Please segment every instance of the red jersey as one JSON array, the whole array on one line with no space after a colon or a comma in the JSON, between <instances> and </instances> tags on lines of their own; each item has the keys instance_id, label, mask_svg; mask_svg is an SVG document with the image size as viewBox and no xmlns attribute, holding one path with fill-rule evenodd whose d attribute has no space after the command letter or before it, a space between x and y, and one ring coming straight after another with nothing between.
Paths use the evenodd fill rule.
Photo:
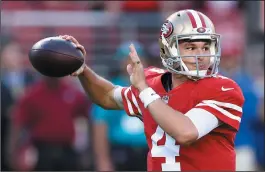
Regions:
<instances>
[{"instance_id":1,"label":"red jersey","mask_svg":"<svg viewBox=\"0 0 265 172\"><path fill-rule=\"evenodd\" d=\"M82 116L87 116L87 112L89 108L89 103L85 95L78 90L72 86L64 82L60 82L60 86L56 89L49 89L47 85L43 80L29 87L26 95L20 99L17 105L14 110L14 114L13 118L14 126L19 126L23 128L27 127L30 131L32 141L42 141L50 143L56 143L67 144L72 145L75 137L74 125L74 121L75 117Z\"/></svg>"},{"instance_id":2,"label":"red jersey","mask_svg":"<svg viewBox=\"0 0 265 172\"><path fill-rule=\"evenodd\" d=\"M122 93L124 108L128 115L133 116L137 115L142 118L144 124L145 132L148 144L149 150L147 162L148 166L148 171L159 171L163 170L167 171L172 170L176 171L195 170L235 170L235 157L234 140L240 124L242 113L242 107L244 102L244 98L240 88L233 80L220 75L216 77L206 78L196 81L190 80L173 89L168 92L164 89L161 78L166 71L158 68L150 67L145 70L146 79L149 86L172 108L184 114L193 108L201 108L216 116L223 124L216 128L206 135L189 145L184 146L180 145L159 126L153 118L147 108L145 108L139 97L139 91L133 87L123 88Z\"/></svg>"}]
</instances>

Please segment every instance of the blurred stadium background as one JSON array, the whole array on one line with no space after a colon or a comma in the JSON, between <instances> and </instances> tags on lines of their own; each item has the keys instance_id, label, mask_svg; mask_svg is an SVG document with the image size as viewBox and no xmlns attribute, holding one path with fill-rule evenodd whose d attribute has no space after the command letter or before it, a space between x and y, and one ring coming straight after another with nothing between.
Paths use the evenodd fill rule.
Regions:
<instances>
[{"instance_id":1,"label":"blurred stadium background","mask_svg":"<svg viewBox=\"0 0 265 172\"><path fill-rule=\"evenodd\" d=\"M140 170L145 170L145 161L143 156L146 152L146 143L133 142L143 130L140 121L125 118L124 112L112 111L111 117L103 117L107 112L92 104L86 96L76 78L68 77L58 80L52 80L39 75L32 67L29 62L27 53L34 43L45 37L69 34L75 37L85 47L87 52L86 63L99 74L118 83L128 84L123 77L125 69L123 64L128 52L128 42L135 42L137 48L147 65L161 66L159 55L158 38L161 25L166 17L173 12L188 8L195 9L205 13L211 18L216 27L216 32L222 34L222 54L220 72L234 79L241 87L244 93L246 100L241 128L236 139L237 165L237 170L264 170L264 28L264 1L130 1L1 1L1 170ZM113 136L114 130L123 131L119 138ZM110 120L115 118L115 113L120 115L114 123Z\"/></svg>"}]
</instances>

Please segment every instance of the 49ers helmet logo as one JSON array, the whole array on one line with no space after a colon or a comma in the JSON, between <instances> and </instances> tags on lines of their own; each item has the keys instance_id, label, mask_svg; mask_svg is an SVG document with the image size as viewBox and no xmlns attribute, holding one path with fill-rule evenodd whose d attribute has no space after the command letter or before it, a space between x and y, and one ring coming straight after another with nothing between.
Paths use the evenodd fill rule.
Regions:
<instances>
[{"instance_id":1,"label":"49ers helmet logo","mask_svg":"<svg viewBox=\"0 0 265 172\"><path fill-rule=\"evenodd\" d=\"M169 21L167 20L162 26L160 32L160 38L162 35L162 33L165 38L166 38L170 36L172 34L173 30L173 24Z\"/></svg>"},{"instance_id":2,"label":"49ers helmet logo","mask_svg":"<svg viewBox=\"0 0 265 172\"><path fill-rule=\"evenodd\" d=\"M199 27L201 28L197 28L197 32L202 33L206 32L206 29L203 27Z\"/></svg>"}]
</instances>

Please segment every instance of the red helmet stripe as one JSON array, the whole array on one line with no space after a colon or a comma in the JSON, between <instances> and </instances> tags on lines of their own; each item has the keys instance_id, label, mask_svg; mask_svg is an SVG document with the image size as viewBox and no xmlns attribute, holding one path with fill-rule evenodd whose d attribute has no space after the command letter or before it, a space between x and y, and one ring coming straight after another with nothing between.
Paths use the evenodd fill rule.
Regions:
<instances>
[{"instance_id":1,"label":"red helmet stripe","mask_svg":"<svg viewBox=\"0 0 265 172\"><path fill-rule=\"evenodd\" d=\"M202 25L202 27L206 27L205 21L204 18L200 12L197 12L201 21Z\"/></svg>"},{"instance_id":2,"label":"red helmet stripe","mask_svg":"<svg viewBox=\"0 0 265 172\"><path fill-rule=\"evenodd\" d=\"M187 11L187 13L191 22L193 28L197 28L197 25L195 19L193 15L190 11Z\"/></svg>"}]
</instances>

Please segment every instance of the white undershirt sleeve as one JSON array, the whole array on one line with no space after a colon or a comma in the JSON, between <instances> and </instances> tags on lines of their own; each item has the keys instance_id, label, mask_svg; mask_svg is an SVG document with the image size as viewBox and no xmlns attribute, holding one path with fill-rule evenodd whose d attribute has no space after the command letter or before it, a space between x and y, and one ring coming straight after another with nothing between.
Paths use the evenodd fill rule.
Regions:
<instances>
[{"instance_id":1,"label":"white undershirt sleeve","mask_svg":"<svg viewBox=\"0 0 265 172\"><path fill-rule=\"evenodd\" d=\"M185 114L192 122L196 128L198 132L198 139L204 136L222 124L220 120L214 115L211 113L203 109L199 108L193 108ZM114 99L119 107L121 108L125 107L123 106L122 93L122 89L125 87L117 86L114 91L113 95Z\"/></svg>"},{"instance_id":2,"label":"white undershirt sleeve","mask_svg":"<svg viewBox=\"0 0 265 172\"><path fill-rule=\"evenodd\" d=\"M196 128L199 134L197 139L198 139L204 136L220 125L221 125L221 121L214 115L211 113L203 109L199 108L193 108L185 114L192 122Z\"/></svg>"},{"instance_id":3,"label":"white undershirt sleeve","mask_svg":"<svg viewBox=\"0 0 265 172\"><path fill-rule=\"evenodd\" d=\"M122 91L122 89L125 87L118 86L113 89L115 89L113 93L114 100L116 101L117 105L121 108L123 108Z\"/></svg>"}]
</instances>

